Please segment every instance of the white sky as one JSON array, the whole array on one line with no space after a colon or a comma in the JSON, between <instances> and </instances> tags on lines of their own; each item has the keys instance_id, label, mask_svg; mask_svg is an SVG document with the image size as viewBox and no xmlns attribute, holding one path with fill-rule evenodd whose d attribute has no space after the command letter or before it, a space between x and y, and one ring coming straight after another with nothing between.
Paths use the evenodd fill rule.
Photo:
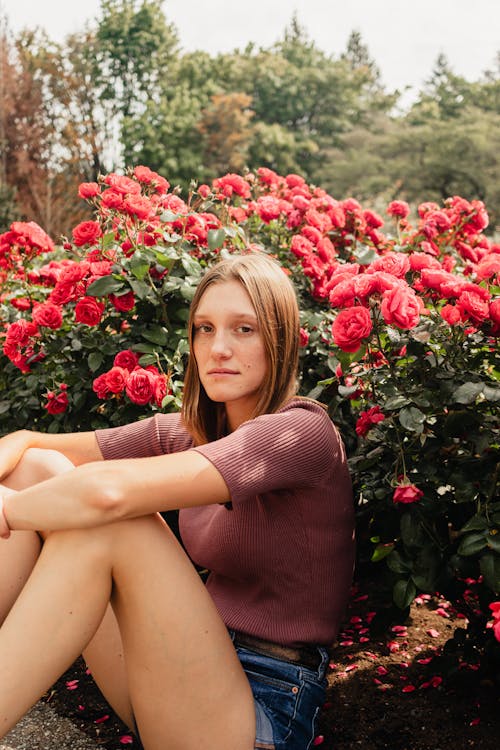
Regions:
<instances>
[{"instance_id":1,"label":"white sky","mask_svg":"<svg viewBox=\"0 0 500 750\"><path fill-rule=\"evenodd\" d=\"M259 46L269 46L281 37L295 10L300 22L317 45L328 54L339 55L344 51L351 30L359 30L381 72L384 84L389 89L411 86L414 93L428 79L438 54L445 53L454 72L474 81L488 68L494 68L496 55L500 48L500 0L373 0L226 0L165 0L164 6L168 20L176 26L182 49L188 51L203 49L213 54L244 47L248 42L254 42ZM99 14L100 0L0 0L0 11L7 15L10 26L15 32L24 26L43 26L54 40L62 41L65 35L80 29Z\"/></svg>"}]
</instances>

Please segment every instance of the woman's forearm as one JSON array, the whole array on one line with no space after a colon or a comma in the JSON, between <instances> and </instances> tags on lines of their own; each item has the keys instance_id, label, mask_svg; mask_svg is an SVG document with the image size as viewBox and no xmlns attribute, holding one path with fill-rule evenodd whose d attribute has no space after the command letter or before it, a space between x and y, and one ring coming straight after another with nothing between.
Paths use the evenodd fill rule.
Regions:
<instances>
[{"instance_id":1,"label":"woman's forearm","mask_svg":"<svg viewBox=\"0 0 500 750\"><path fill-rule=\"evenodd\" d=\"M228 489L221 475L207 459L193 450L171 455L88 463L6 497L4 503L5 517L12 530L56 530L72 528L88 528L161 511L214 503L225 502L229 499Z\"/></svg>"}]
</instances>

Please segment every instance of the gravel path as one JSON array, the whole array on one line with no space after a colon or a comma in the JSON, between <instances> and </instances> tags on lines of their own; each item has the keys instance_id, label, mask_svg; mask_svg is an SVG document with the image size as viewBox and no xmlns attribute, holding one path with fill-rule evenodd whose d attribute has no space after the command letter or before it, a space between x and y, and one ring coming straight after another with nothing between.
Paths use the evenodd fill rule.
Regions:
<instances>
[{"instance_id":1,"label":"gravel path","mask_svg":"<svg viewBox=\"0 0 500 750\"><path fill-rule=\"evenodd\" d=\"M31 710L0 742L0 750L99 750L99 746L94 743L88 736L84 734L69 720L60 716L46 704L39 702Z\"/></svg>"}]
</instances>

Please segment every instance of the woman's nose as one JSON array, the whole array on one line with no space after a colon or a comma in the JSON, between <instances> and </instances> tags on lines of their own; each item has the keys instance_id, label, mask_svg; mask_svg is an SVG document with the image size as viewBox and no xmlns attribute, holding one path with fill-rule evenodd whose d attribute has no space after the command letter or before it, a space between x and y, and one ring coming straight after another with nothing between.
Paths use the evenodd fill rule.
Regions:
<instances>
[{"instance_id":1,"label":"woman's nose","mask_svg":"<svg viewBox=\"0 0 500 750\"><path fill-rule=\"evenodd\" d=\"M221 357L225 357L230 356L232 352L229 339L227 335L222 331L218 331L215 335L212 342L212 352L213 356Z\"/></svg>"}]
</instances>

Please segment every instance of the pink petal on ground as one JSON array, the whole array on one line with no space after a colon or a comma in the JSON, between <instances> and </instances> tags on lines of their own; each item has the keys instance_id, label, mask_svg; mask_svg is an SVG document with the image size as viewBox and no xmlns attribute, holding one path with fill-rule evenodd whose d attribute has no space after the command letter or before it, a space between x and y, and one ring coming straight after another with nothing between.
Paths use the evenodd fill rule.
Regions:
<instances>
[{"instance_id":1,"label":"pink petal on ground","mask_svg":"<svg viewBox=\"0 0 500 750\"><path fill-rule=\"evenodd\" d=\"M475 718L469 722L469 726L476 726L480 724L480 718Z\"/></svg>"},{"instance_id":2,"label":"pink petal on ground","mask_svg":"<svg viewBox=\"0 0 500 750\"><path fill-rule=\"evenodd\" d=\"M110 716L106 714L106 715L94 720L94 723L99 724L109 720Z\"/></svg>"},{"instance_id":3,"label":"pink petal on ground","mask_svg":"<svg viewBox=\"0 0 500 750\"><path fill-rule=\"evenodd\" d=\"M426 633L433 638L438 638L440 634L439 633L438 631L432 628L431 628L427 630Z\"/></svg>"},{"instance_id":4,"label":"pink petal on ground","mask_svg":"<svg viewBox=\"0 0 500 750\"><path fill-rule=\"evenodd\" d=\"M396 625L391 628L391 630L396 634L407 634L407 627L403 625Z\"/></svg>"},{"instance_id":5,"label":"pink petal on ground","mask_svg":"<svg viewBox=\"0 0 500 750\"><path fill-rule=\"evenodd\" d=\"M365 643L370 641L370 638L363 636L364 637L360 637L359 642L361 643Z\"/></svg>"},{"instance_id":6,"label":"pink petal on ground","mask_svg":"<svg viewBox=\"0 0 500 750\"><path fill-rule=\"evenodd\" d=\"M414 686L410 684L402 688L402 692L404 693L408 693L412 692L416 690L415 686Z\"/></svg>"},{"instance_id":7,"label":"pink petal on ground","mask_svg":"<svg viewBox=\"0 0 500 750\"><path fill-rule=\"evenodd\" d=\"M349 646L353 645L354 641L350 639L348 640L341 641L339 645L342 646Z\"/></svg>"},{"instance_id":8,"label":"pink petal on ground","mask_svg":"<svg viewBox=\"0 0 500 750\"><path fill-rule=\"evenodd\" d=\"M318 746L324 743L324 736L322 735L317 735L313 741L313 746Z\"/></svg>"},{"instance_id":9,"label":"pink petal on ground","mask_svg":"<svg viewBox=\"0 0 500 750\"><path fill-rule=\"evenodd\" d=\"M355 598L354 601L357 602L365 601L368 599L368 595L366 593Z\"/></svg>"},{"instance_id":10,"label":"pink petal on ground","mask_svg":"<svg viewBox=\"0 0 500 750\"><path fill-rule=\"evenodd\" d=\"M433 659L431 658L433 657L431 657L427 658L417 659L417 662L420 664L425 665L431 663Z\"/></svg>"},{"instance_id":11,"label":"pink petal on ground","mask_svg":"<svg viewBox=\"0 0 500 750\"><path fill-rule=\"evenodd\" d=\"M124 736L120 737L120 743L123 744L133 744L133 737L129 735L122 735Z\"/></svg>"},{"instance_id":12,"label":"pink petal on ground","mask_svg":"<svg viewBox=\"0 0 500 750\"><path fill-rule=\"evenodd\" d=\"M77 689L79 682L79 680L78 679L74 679L66 682L66 686L68 690L73 690Z\"/></svg>"},{"instance_id":13,"label":"pink petal on ground","mask_svg":"<svg viewBox=\"0 0 500 750\"><path fill-rule=\"evenodd\" d=\"M358 616L352 616L349 621L351 625L362 623L362 618Z\"/></svg>"},{"instance_id":14,"label":"pink petal on ground","mask_svg":"<svg viewBox=\"0 0 500 750\"><path fill-rule=\"evenodd\" d=\"M393 641L389 641L387 644L387 646L390 652L392 653L397 651L400 649L400 645L397 643Z\"/></svg>"},{"instance_id":15,"label":"pink petal on ground","mask_svg":"<svg viewBox=\"0 0 500 750\"><path fill-rule=\"evenodd\" d=\"M443 681L442 677L436 675L431 678L431 683L434 688L439 686Z\"/></svg>"},{"instance_id":16,"label":"pink petal on ground","mask_svg":"<svg viewBox=\"0 0 500 750\"><path fill-rule=\"evenodd\" d=\"M345 668L345 672L353 671L354 670L358 668L358 665L356 664L351 664Z\"/></svg>"},{"instance_id":17,"label":"pink petal on ground","mask_svg":"<svg viewBox=\"0 0 500 750\"><path fill-rule=\"evenodd\" d=\"M384 675L388 674L388 670L383 666L379 666L376 670L378 674L383 675Z\"/></svg>"},{"instance_id":18,"label":"pink petal on ground","mask_svg":"<svg viewBox=\"0 0 500 750\"><path fill-rule=\"evenodd\" d=\"M79 711L83 711L85 708L85 706L80 704L79 706L78 704L78 709Z\"/></svg>"},{"instance_id":19,"label":"pink petal on ground","mask_svg":"<svg viewBox=\"0 0 500 750\"><path fill-rule=\"evenodd\" d=\"M449 618L450 615L449 614L444 608L440 607L438 607L435 611L438 615L445 618Z\"/></svg>"}]
</instances>

